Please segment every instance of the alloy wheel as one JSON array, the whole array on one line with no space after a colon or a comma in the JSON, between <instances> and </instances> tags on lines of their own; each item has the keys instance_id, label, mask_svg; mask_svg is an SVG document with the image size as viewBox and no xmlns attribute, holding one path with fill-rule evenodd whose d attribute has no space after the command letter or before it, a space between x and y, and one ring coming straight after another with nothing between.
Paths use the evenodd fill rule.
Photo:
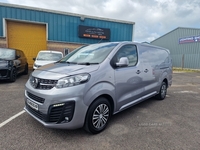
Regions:
<instances>
[{"instance_id":1,"label":"alloy wheel","mask_svg":"<svg viewBox=\"0 0 200 150\"><path fill-rule=\"evenodd\" d=\"M105 104L102 104L98 105L96 109L94 111L92 118L92 122L93 126L97 129L103 128L106 124L108 120L109 116L109 107Z\"/></svg>"}]
</instances>

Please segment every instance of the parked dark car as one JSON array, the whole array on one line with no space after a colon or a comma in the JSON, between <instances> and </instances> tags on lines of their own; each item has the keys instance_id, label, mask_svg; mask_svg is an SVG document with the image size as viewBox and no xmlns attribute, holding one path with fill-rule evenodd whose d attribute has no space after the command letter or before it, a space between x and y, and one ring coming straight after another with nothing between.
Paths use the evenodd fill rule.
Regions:
<instances>
[{"instance_id":1,"label":"parked dark car","mask_svg":"<svg viewBox=\"0 0 200 150\"><path fill-rule=\"evenodd\" d=\"M17 49L1 48L0 49L0 80L4 80L7 79L11 81L11 82L15 82L17 75L21 73L26 75L27 73L28 75L28 66L27 59L23 51Z\"/></svg>"}]
</instances>

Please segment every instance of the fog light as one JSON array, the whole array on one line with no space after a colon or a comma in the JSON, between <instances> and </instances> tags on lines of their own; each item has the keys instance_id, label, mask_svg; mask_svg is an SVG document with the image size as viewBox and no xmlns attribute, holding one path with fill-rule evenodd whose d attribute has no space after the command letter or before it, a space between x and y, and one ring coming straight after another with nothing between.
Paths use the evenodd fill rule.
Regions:
<instances>
[{"instance_id":1,"label":"fog light","mask_svg":"<svg viewBox=\"0 0 200 150\"><path fill-rule=\"evenodd\" d=\"M70 119L68 118L70 117L64 117L62 121L60 122L63 123L68 123Z\"/></svg>"},{"instance_id":2,"label":"fog light","mask_svg":"<svg viewBox=\"0 0 200 150\"><path fill-rule=\"evenodd\" d=\"M69 117L65 117L65 120L68 122L69 121Z\"/></svg>"}]
</instances>

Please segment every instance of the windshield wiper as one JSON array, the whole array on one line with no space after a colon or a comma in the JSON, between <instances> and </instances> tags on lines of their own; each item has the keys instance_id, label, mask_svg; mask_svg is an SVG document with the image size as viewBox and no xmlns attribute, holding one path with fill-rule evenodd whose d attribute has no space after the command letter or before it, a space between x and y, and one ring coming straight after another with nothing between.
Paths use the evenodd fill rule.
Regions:
<instances>
[{"instance_id":1,"label":"windshield wiper","mask_svg":"<svg viewBox=\"0 0 200 150\"><path fill-rule=\"evenodd\" d=\"M98 64L100 63L95 63L85 62L76 63L79 65L91 65Z\"/></svg>"},{"instance_id":2,"label":"windshield wiper","mask_svg":"<svg viewBox=\"0 0 200 150\"><path fill-rule=\"evenodd\" d=\"M60 61L57 63L62 63L73 64L77 64L77 62L73 62L65 61Z\"/></svg>"}]
</instances>

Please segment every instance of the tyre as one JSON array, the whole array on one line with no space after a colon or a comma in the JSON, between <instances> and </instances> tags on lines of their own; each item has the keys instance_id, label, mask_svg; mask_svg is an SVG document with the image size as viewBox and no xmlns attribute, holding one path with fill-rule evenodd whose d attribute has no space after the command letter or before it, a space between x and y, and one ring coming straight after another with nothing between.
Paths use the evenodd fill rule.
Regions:
<instances>
[{"instance_id":1,"label":"tyre","mask_svg":"<svg viewBox=\"0 0 200 150\"><path fill-rule=\"evenodd\" d=\"M15 68L13 68L10 74L10 82L15 82L17 77L17 72Z\"/></svg>"},{"instance_id":2,"label":"tyre","mask_svg":"<svg viewBox=\"0 0 200 150\"><path fill-rule=\"evenodd\" d=\"M23 73L25 75L29 74L28 73L28 64L26 64L25 69Z\"/></svg>"},{"instance_id":3,"label":"tyre","mask_svg":"<svg viewBox=\"0 0 200 150\"><path fill-rule=\"evenodd\" d=\"M160 100L164 100L166 96L167 92L167 86L166 82L163 81L161 85L159 93L156 95L156 99Z\"/></svg>"},{"instance_id":4,"label":"tyre","mask_svg":"<svg viewBox=\"0 0 200 150\"><path fill-rule=\"evenodd\" d=\"M102 97L101 97L92 103L88 110L85 121L84 128L87 132L89 132L93 134L96 134L102 132L106 127L110 119L111 115L111 106L109 102L106 98Z\"/></svg>"}]
</instances>

